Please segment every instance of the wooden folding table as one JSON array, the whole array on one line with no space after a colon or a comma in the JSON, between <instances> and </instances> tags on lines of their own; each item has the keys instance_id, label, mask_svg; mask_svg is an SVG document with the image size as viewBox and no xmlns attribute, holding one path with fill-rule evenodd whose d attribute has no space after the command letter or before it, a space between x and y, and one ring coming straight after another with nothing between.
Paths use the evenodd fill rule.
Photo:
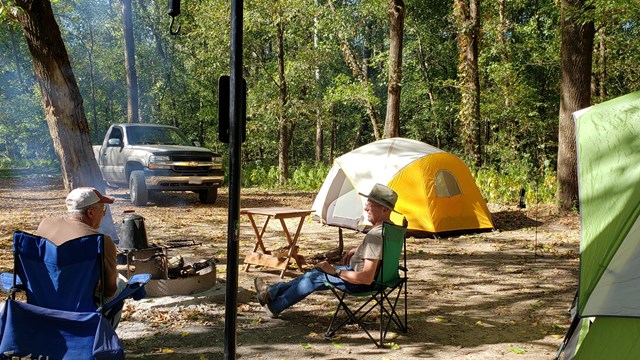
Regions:
<instances>
[{"instance_id":1,"label":"wooden folding table","mask_svg":"<svg viewBox=\"0 0 640 360\"><path fill-rule=\"evenodd\" d=\"M267 207L263 208L245 208L240 210L240 214L247 215L255 232L256 240L253 251L248 254L245 259L245 271L248 271L250 265L259 265L279 269L281 270L280 277L282 278L292 260L296 262L299 270L302 271L303 259L301 255L298 255L298 246L296 245L306 216L313 212L313 210L298 209L290 207ZM278 219L285 234L288 244L287 248L278 251L274 250L267 250L264 241L264 236L268 223L271 218ZM299 217L299 222L295 233L292 237L286 225L285 219L293 219ZM260 230L256 222L255 216L262 216L266 217Z\"/></svg>"}]
</instances>

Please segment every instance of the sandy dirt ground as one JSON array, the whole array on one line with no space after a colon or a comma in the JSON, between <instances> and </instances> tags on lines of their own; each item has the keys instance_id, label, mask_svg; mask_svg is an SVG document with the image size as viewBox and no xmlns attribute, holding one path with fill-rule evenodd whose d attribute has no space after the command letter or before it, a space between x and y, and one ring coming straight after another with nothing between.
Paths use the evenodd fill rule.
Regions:
<instances>
[{"instance_id":1,"label":"sandy dirt ground","mask_svg":"<svg viewBox=\"0 0 640 360\"><path fill-rule=\"evenodd\" d=\"M559 213L553 206L529 204L525 210L512 205L489 204L497 231L442 238L408 238L409 298L409 333L393 331L387 348L379 349L357 328L349 326L331 340L323 336L336 303L330 292L316 293L281 314L278 319L270 319L257 302L252 284L255 277L264 277L268 283L280 280L279 271L256 267L239 271L236 328L235 335L227 336L227 343L235 338L237 358L260 359L553 359L568 325L568 310L577 286L579 241L579 215L575 213ZM169 255L216 260L216 284L210 290L190 295L156 297L127 302L118 331L129 359L224 359L225 341L225 301L227 262L227 188L221 188L216 205L201 205L193 193L164 193L153 196L147 207L133 207L124 189L109 189L107 193L117 198L111 208L115 223L121 225L125 210L133 210L144 217L149 244L163 245L175 240L190 240L200 245L169 249ZM11 270L11 233L15 230L34 231L41 217L63 214L66 193L58 180L46 178L32 179L0 179L0 271ZM338 230L306 218L298 245L311 268L313 258L337 247ZM288 206L305 209L312 206L314 193L243 189L241 196L241 207ZM254 244L253 230L247 218L242 216L240 228L240 265ZM285 241L278 223L272 220L266 230L265 241L272 248L284 246ZM363 235L349 230L344 232L345 248L356 246ZM284 281L300 274L298 268L285 272Z\"/></svg>"}]
</instances>

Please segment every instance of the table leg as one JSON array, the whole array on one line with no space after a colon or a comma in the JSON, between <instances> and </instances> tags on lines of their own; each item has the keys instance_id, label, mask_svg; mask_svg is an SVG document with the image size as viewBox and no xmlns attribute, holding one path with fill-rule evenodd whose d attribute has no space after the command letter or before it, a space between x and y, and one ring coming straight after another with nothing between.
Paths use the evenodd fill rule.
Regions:
<instances>
[{"instance_id":1,"label":"table leg","mask_svg":"<svg viewBox=\"0 0 640 360\"><path fill-rule=\"evenodd\" d=\"M253 229L257 239L253 249L253 253L257 251L258 247L262 250L262 254L267 252L262 240L263 236L265 232L271 216L267 216L264 224L261 230L259 231L255 221L252 214L247 214L250 220ZM244 270L245 272L249 270L250 264L246 263Z\"/></svg>"},{"instance_id":2,"label":"table leg","mask_svg":"<svg viewBox=\"0 0 640 360\"><path fill-rule=\"evenodd\" d=\"M290 249L289 247L288 255L285 268L281 272L280 277L282 278L289 265L291 258L293 258L297 265L300 271L303 272L303 266L302 262L297 254L296 248L296 244L303 225L304 220L305 216L301 216L296 232L292 238L285 223L284 219L280 219L281 225L285 233Z\"/></svg>"}]
</instances>

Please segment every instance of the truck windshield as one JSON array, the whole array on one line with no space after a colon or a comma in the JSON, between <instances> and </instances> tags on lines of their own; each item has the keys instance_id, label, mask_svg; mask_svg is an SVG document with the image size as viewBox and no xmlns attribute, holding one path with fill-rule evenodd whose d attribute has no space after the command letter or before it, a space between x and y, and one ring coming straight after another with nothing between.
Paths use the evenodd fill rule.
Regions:
<instances>
[{"instance_id":1,"label":"truck windshield","mask_svg":"<svg viewBox=\"0 0 640 360\"><path fill-rule=\"evenodd\" d=\"M133 145L143 145L147 144L160 145L179 145L190 146L192 145L185 135L176 128L166 127L134 126L126 128L128 141Z\"/></svg>"}]
</instances>

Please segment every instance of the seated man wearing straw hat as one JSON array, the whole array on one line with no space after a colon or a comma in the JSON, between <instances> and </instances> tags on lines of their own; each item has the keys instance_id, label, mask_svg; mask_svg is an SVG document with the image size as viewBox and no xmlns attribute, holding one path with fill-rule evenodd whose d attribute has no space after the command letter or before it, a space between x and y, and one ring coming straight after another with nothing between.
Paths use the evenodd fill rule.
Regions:
<instances>
[{"instance_id":1,"label":"seated man wearing straw hat","mask_svg":"<svg viewBox=\"0 0 640 360\"><path fill-rule=\"evenodd\" d=\"M394 209L398 196L393 190L383 184L375 184L369 195L360 194L368 199L364 209L373 228L368 232L359 246L348 251L342 260L343 265L335 267L325 261L318 263L314 269L288 282L280 282L266 286L261 278L256 278L254 282L258 300L270 317L275 318L284 310L295 304L316 291L329 289L324 283L326 279L325 273L329 274L329 280L341 289L347 289L354 292L366 291L374 280L379 262L382 257L382 222L390 222L390 214Z\"/></svg>"}]
</instances>

